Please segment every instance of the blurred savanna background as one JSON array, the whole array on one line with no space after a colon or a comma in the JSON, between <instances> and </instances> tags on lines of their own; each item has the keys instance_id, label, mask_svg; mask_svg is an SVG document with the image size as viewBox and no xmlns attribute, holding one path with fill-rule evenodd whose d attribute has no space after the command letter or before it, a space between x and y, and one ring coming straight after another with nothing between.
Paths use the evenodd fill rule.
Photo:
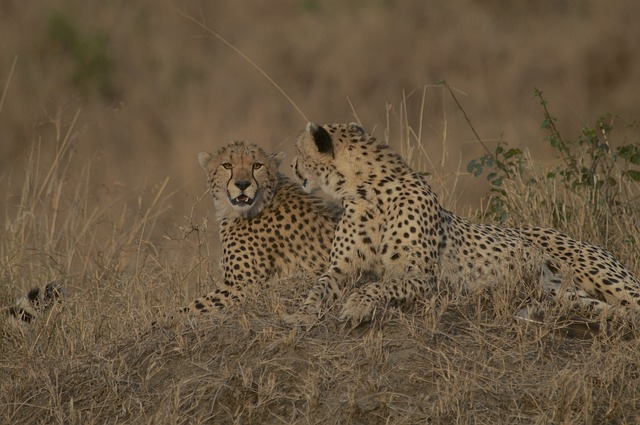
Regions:
<instances>
[{"instance_id":1,"label":"blurred savanna background","mask_svg":"<svg viewBox=\"0 0 640 425\"><path fill-rule=\"evenodd\" d=\"M573 139L607 112L616 134L611 145L638 142L640 59L638 52L640 3L633 1L496 0L408 1L390 0L198 1L3 0L0 4L0 89L0 300L3 307L29 288L55 279L66 283L65 311L4 338L0 350L0 411L5 421L74 423L159 422L258 422L467 423L562 423L635 422L639 399L635 346L607 346L621 365L600 376L591 372L605 360L601 345L567 345L548 328L529 339L519 327L514 349L510 308L492 316L472 309L456 315L445 307L418 322L395 318L391 326L400 338L385 330L354 337L333 323L310 338L304 334L268 326L248 306L224 320L167 336L148 333L150 320L208 290L216 274L219 249L213 210L196 156L201 151L213 151L233 140L248 140L288 154L281 170L289 176L295 138L306 122L360 122L368 131L388 141L430 176L445 205L465 216L480 217L491 185L467 172L467 164L503 143L521 150L541 168L562 163L541 126L546 118L535 89L541 90L560 134ZM546 187L529 200L512 199L511 224L567 225L561 229L613 249L634 271L638 270L636 215L620 221L573 210L574 228L545 208L556 188ZM257 307L279 314L293 306L277 298ZM458 336L440 347L443 351L432 351L446 332ZM195 384L203 369L209 374L208 388ZM578 361L578 372L565 369L568 357ZM287 359L282 364L263 363L265 357ZM296 370L299 387L281 377L294 375ZM373 379L367 361L381 368ZM525 386L531 380L553 390ZM480 323L469 332L468 317Z\"/></svg>"},{"instance_id":2,"label":"blurred savanna background","mask_svg":"<svg viewBox=\"0 0 640 425\"><path fill-rule=\"evenodd\" d=\"M406 99L409 124L416 128L422 123L422 144L438 166L445 151L443 171L465 171L467 162L483 152L455 104L439 84L443 80L459 91L459 98L480 136L490 145L502 140L513 146L527 147L543 160L551 159L541 131L542 111L533 94L536 87L544 92L563 132L572 134L607 111L618 115L621 132L638 118L637 82L640 78L640 60L636 44L640 31L634 20L640 6L630 0L606 4L595 1L465 1L437 2L365 1L209 2L187 1L92 2L67 0L30 2L4 1L0 7L0 71L7 88L0 117L0 168L4 185L16 188L31 145L38 143L43 162L55 155L57 145L70 127L70 147L79 165L86 161L93 163L88 178L97 187L131 194L170 179L167 188L177 193L169 201L178 220L191 208L193 197L203 191L203 177L195 158L200 150L214 150L232 140L251 140L267 148L285 150L291 159L296 134L307 122L277 89L239 55L187 17L207 25L251 59L289 95L308 120L319 122L358 121L381 138L388 126L393 132L402 122L402 105ZM477 205L482 192L458 187L464 204Z\"/></svg>"}]
</instances>

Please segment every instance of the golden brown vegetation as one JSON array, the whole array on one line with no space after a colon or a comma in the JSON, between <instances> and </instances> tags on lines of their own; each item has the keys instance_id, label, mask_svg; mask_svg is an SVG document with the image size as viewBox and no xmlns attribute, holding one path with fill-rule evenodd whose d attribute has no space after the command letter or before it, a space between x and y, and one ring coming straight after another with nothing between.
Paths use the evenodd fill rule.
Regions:
<instances>
[{"instance_id":1,"label":"golden brown vegetation","mask_svg":"<svg viewBox=\"0 0 640 425\"><path fill-rule=\"evenodd\" d=\"M530 295L516 276L486 292L465 295L454 292L399 310L381 311L376 321L353 329L340 323L331 311L309 332L281 326L279 318L304 298L310 283L302 277L273 281L242 306L225 314L182 323L176 330L150 329L150 320L175 305L185 280L207 275L214 270L215 258L207 254L206 226L193 224L190 237L182 241L149 242L144 227L153 228L157 208L110 217L109 210L87 210L85 182L67 188L62 181L49 186L76 209L67 209L62 221L49 205L31 201L47 180L33 175L33 193L25 186L23 210L6 222L10 231L2 245L3 281L33 279L72 264L65 276L75 294L30 327L2 328L0 398L3 423L522 423L637 423L640 400L639 339L629 338L627 325L619 324L591 339L571 339L558 332L564 325L554 322L563 312L561 306L548 311L549 322L540 326L515 322L513 316ZM589 209L584 201L514 184L509 194L524 190L533 197L525 203L520 193L509 199L524 209L514 208L516 217L546 223L547 211L536 207L539 198L569 205L578 212ZM634 243L623 238L638 216L612 217L614 249L638 271ZM566 230L587 239L603 243L588 216L580 216ZM134 225L123 228L128 217Z\"/></svg>"},{"instance_id":2,"label":"golden brown vegetation","mask_svg":"<svg viewBox=\"0 0 640 425\"><path fill-rule=\"evenodd\" d=\"M175 330L151 330L150 321L208 290L217 274L218 249L212 210L196 155L200 150L212 150L236 138L287 151L304 122L280 94L238 56L178 12L186 12L228 38L281 85L310 119L323 122L359 120L380 137L388 137L416 166L432 173L432 183L447 207L479 203L479 196L457 171L483 152L439 80L444 79L469 95L464 103L475 127L491 146L500 136L515 146L528 146L535 160L545 157L539 104L530 98L538 85L556 107L560 129L571 133L607 110L619 113L627 123L638 117L637 100L632 94L640 76L640 59L632 53L640 28L630 20L639 13L636 2L536 2L490 2L463 0L425 7L422 2L252 2L251 6L230 2L3 2L0 6L0 72L5 83L0 104L0 184L3 188L0 248L0 305L5 306L26 289L55 278L66 282L67 300L30 326L16 329L0 319L0 423L637 423L640 419L640 344L624 322L591 339L566 338L555 319L566 312L553 306L544 325L522 324L512 318L529 296L517 279L478 294L444 293L433 301L382 312L374 322L352 329L338 322L331 311L309 332L280 326L280 317L304 297L310 283L304 277L272 282L247 303L223 315L183 323ZM553 225L573 236L609 247L636 273L640 272L637 207L596 215L590 199L549 184L530 185L517 180L506 185L510 224ZM529 175L543 176L542 166L526 164ZM630 200L638 188L632 187L624 195ZM620 130L633 138L637 129Z\"/></svg>"}]
</instances>

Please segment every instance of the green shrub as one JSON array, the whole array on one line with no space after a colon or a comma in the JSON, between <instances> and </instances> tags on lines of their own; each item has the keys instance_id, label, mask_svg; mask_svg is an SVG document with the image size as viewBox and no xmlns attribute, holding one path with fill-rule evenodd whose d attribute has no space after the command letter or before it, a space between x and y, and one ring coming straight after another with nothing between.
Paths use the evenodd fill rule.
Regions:
<instances>
[{"instance_id":1,"label":"green shrub","mask_svg":"<svg viewBox=\"0 0 640 425\"><path fill-rule=\"evenodd\" d=\"M109 51L109 40L107 35L103 30L82 31L70 17L59 12L54 12L49 16L48 29L49 37L67 53L73 63L73 69L72 82L85 97L95 91L105 98L110 99L114 96L111 79L114 68L114 61Z\"/></svg>"},{"instance_id":2,"label":"green shrub","mask_svg":"<svg viewBox=\"0 0 640 425\"><path fill-rule=\"evenodd\" d=\"M524 165L524 152L517 148L511 148L505 143L500 142L492 152L484 145L486 153L482 156L469 162L467 170L477 177L485 173L491 187L491 196L487 213L493 220L504 222L509 216L509 200L504 186L505 180L518 180L532 187L554 180L559 181L563 189L588 201L594 215L618 215L630 208L634 198L628 196L624 189L624 183L640 181L640 146L625 139L613 142L613 124L615 117L609 113L599 117L593 127L584 127L574 139L563 138L556 125L556 120L551 114L541 91L536 89L535 94L543 109L543 120L541 126L549 134L544 138L555 151L562 163L547 171L540 179L529 176ZM566 212L566 205L552 205L554 211L562 209Z\"/></svg>"}]
</instances>

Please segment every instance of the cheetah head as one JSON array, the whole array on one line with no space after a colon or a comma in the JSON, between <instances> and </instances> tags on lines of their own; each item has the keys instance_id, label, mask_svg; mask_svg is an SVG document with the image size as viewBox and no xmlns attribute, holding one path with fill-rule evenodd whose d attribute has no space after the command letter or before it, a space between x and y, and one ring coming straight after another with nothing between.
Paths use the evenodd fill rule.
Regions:
<instances>
[{"instance_id":1,"label":"cheetah head","mask_svg":"<svg viewBox=\"0 0 640 425\"><path fill-rule=\"evenodd\" d=\"M253 217L260 213L264 207L270 203L273 197L278 180L278 174L277 169L284 155L283 153L273 154L267 154L255 144L244 142L234 142L221 149L215 154L204 152L199 153L199 160L200 164L207 174L211 192L219 219L226 217L237 217L248 218Z\"/></svg>"},{"instance_id":2,"label":"cheetah head","mask_svg":"<svg viewBox=\"0 0 640 425\"><path fill-rule=\"evenodd\" d=\"M296 146L298 154L294 159L292 165L296 177L302 184L303 189L307 192L311 192L319 188L330 194L336 195L340 181L344 182L343 174L336 169L336 159L341 156L342 151L352 138L362 138L365 134L363 128L356 123L344 124L328 124L320 125L309 122L298 138Z\"/></svg>"}]
</instances>

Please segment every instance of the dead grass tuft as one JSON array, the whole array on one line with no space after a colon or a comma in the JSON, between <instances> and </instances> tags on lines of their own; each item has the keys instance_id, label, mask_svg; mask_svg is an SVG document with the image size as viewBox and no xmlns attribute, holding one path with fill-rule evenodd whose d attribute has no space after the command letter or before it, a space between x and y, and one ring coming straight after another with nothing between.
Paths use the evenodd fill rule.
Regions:
<instances>
[{"instance_id":1,"label":"dead grass tuft","mask_svg":"<svg viewBox=\"0 0 640 425\"><path fill-rule=\"evenodd\" d=\"M638 420L637 405L640 400L637 352L639 342L606 335L590 340L569 339L556 334L553 324L527 327L493 313L493 304L503 302L492 294L452 301L444 308L417 305L408 310L388 311L375 321L355 329L346 328L331 316L308 332L279 326L276 313L268 308L275 302L272 293L260 292L258 298L225 315L187 323L179 329L122 334L108 342L98 342L74 351L67 342L79 339L76 331L61 332L69 324L65 320L37 325L12 347L3 340L3 378L2 390L3 420L14 423L62 422L69 423L113 423L148 422L195 423L552 423L633 423Z\"/></svg>"}]
</instances>

